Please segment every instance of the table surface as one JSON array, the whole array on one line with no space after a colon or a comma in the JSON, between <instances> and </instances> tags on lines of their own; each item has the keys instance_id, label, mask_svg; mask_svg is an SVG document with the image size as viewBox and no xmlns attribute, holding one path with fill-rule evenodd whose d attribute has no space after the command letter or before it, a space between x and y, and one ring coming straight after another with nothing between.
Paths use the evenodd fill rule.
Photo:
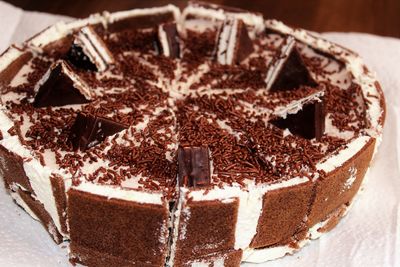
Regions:
<instances>
[{"instance_id":1,"label":"table surface","mask_svg":"<svg viewBox=\"0 0 400 267\"><path fill-rule=\"evenodd\" d=\"M326 0L309 0L305 1L291 0L282 0L278 1L270 0L254 0L250 1L236 0L211 0L210 2L238 7L256 11L262 12L266 18L275 18L283 21L290 25L320 32L332 31L357 32L364 32L387 36L400 37L400 0L336 0L332 1ZM78 1L76 0L7 0L5 1L27 10L34 10L57 14L67 15L73 17L85 17L92 13L98 12L104 10L113 11L164 5L168 3L172 3L181 7L185 7L187 0L181 0L95 0Z\"/></svg>"}]
</instances>

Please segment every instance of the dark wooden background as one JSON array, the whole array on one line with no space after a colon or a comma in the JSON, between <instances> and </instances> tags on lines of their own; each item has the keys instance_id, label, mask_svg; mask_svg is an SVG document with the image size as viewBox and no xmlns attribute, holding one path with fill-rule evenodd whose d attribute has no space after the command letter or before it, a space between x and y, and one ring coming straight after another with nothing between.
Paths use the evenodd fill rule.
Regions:
<instances>
[{"instance_id":1,"label":"dark wooden background","mask_svg":"<svg viewBox=\"0 0 400 267\"><path fill-rule=\"evenodd\" d=\"M365 32L388 36L400 37L400 0L289 0L211 0L210 2L218 3L262 12L266 18L275 18L283 21L290 25L305 28L316 31L350 31ZM181 0L79 0L8 0L6 1L27 10L33 10L66 15L76 17L85 17L89 14L105 10L114 11L135 8L139 8L163 5L168 3L172 3L181 7L186 6L186 1Z\"/></svg>"}]
</instances>

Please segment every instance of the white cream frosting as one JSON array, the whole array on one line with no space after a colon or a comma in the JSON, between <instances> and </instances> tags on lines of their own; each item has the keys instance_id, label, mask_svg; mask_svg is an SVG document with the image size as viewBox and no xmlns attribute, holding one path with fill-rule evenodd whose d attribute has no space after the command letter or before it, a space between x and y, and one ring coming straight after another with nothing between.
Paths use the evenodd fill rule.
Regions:
<instances>
[{"instance_id":1,"label":"white cream frosting","mask_svg":"<svg viewBox=\"0 0 400 267\"><path fill-rule=\"evenodd\" d=\"M180 9L173 5L170 4L165 6L159 7L150 8L136 9L111 13L113 14L105 13L104 15L107 19L107 23L112 23L121 20L126 19L132 17L136 17L148 15L155 15L160 14L167 13L171 12L172 13L175 20L178 21L180 17Z\"/></svg>"},{"instance_id":2,"label":"white cream frosting","mask_svg":"<svg viewBox=\"0 0 400 267\"><path fill-rule=\"evenodd\" d=\"M361 136L354 139L348 143L346 148L341 150L335 155L323 160L319 163L316 166L317 170L322 170L328 173L333 171L337 168L341 166L347 161L350 159L364 147L371 139L371 137L367 136Z\"/></svg>"},{"instance_id":3,"label":"white cream frosting","mask_svg":"<svg viewBox=\"0 0 400 267\"><path fill-rule=\"evenodd\" d=\"M106 197L109 199L117 199L129 201L146 204L150 204L161 205L164 203L162 199L163 195L160 193L140 191L131 189L125 189L118 186L106 185L96 184L89 182L82 182L76 186L72 186L73 189L89 193Z\"/></svg>"},{"instance_id":4,"label":"white cream frosting","mask_svg":"<svg viewBox=\"0 0 400 267\"><path fill-rule=\"evenodd\" d=\"M162 26L159 26L158 31L158 33L162 49L162 52L164 56L169 57L170 55L170 51L168 42L167 35L165 31Z\"/></svg>"},{"instance_id":5,"label":"white cream frosting","mask_svg":"<svg viewBox=\"0 0 400 267\"><path fill-rule=\"evenodd\" d=\"M14 46L10 46L0 57L0 72L2 72L4 70L12 63L25 53L26 52L22 52L21 50Z\"/></svg>"},{"instance_id":6,"label":"white cream frosting","mask_svg":"<svg viewBox=\"0 0 400 267\"><path fill-rule=\"evenodd\" d=\"M104 24L105 20L100 14L93 14L89 18L77 20L68 23L64 22L59 22L49 27L32 38L33 39L28 40L27 45L37 50L41 51L42 48L51 43L59 40L71 33L75 30L87 25L91 25L101 23L99 24Z\"/></svg>"},{"instance_id":7,"label":"white cream frosting","mask_svg":"<svg viewBox=\"0 0 400 267\"><path fill-rule=\"evenodd\" d=\"M10 191L11 196L19 206L21 206L25 211L27 213L34 219L38 221L40 221L40 220L36 215L25 202L21 197L18 192L14 191ZM15 190L19 190L17 189L21 186L15 185Z\"/></svg>"}]
</instances>

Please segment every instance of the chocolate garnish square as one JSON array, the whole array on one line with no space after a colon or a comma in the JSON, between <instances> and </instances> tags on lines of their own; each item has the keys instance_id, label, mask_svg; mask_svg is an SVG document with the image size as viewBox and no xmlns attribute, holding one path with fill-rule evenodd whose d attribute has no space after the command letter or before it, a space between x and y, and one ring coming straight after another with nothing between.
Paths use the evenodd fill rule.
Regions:
<instances>
[{"instance_id":1,"label":"chocolate garnish square","mask_svg":"<svg viewBox=\"0 0 400 267\"><path fill-rule=\"evenodd\" d=\"M75 151L79 149L83 151L92 147L104 141L106 137L110 136L128 128L126 125L116 122L107 118L101 117L94 115L82 113L79 112L71 129L70 136L70 140Z\"/></svg>"},{"instance_id":2,"label":"chocolate garnish square","mask_svg":"<svg viewBox=\"0 0 400 267\"><path fill-rule=\"evenodd\" d=\"M296 89L302 86L308 86L313 87L317 86L317 82L313 79L298 50L296 47L296 42L293 37L289 36L281 47L280 50L271 63L268 69L266 80L267 90L274 91L291 90Z\"/></svg>"},{"instance_id":3,"label":"chocolate garnish square","mask_svg":"<svg viewBox=\"0 0 400 267\"><path fill-rule=\"evenodd\" d=\"M178 149L178 181L180 186L193 187L204 187L210 185L210 165L209 152L207 147L203 146L180 146Z\"/></svg>"},{"instance_id":4,"label":"chocolate garnish square","mask_svg":"<svg viewBox=\"0 0 400 267\"><path fill-rule=\"evenodd\" d=\"M179 34L178 32L176 23L165 23L160 25L159 24L157 35L157 43L156 41L157 49L158 53L171 58L180 58L180 41Z\"/></svg>"},{"instance_id":5,"label":"chocolate garnish square","mask_svg":"<svg viewBox=\"0 0 400 267\"><path fill-rule=\"evenodd\" d=\"M224 65L240 64L244 60L254 51L253 43L249 36L247 28L243 21L239 19L227 18L222 25L219 30L218 37L217 36L216 58L217 62Z\"/></svg>"},{"instance_id":6,"label":"chocolate garnish square","mask_svg":"<svg viewBox=\"0 0 400 267\"><path fill-rule=\"evenodd\" d=\"M325 128L325 115L324 100L320 101L317 101L313 103L309 103L304 105L301 110L294 114L288 114L286 118L281 118L270 121L274 125L282 129L288 129L292 134L300 136L307 139L311 139L316 138L316 140L320 140L324 134Z\"/></svg>"},{"instance_id":7,"label":"chocolate garnish square","mask_svg":"<svg viewBox=\"0 0 400 267\"><path fill-rule=\"evenodd\" d=\"M40 81L37 84L34 90L35 92L34 102L33 103L34 107L61 106L73 104L82 104L90 102L92 99L92 95L90 90L86 83L74 72L67 62L61 60L54 63L44 75Z\"/></svg>"}]
</instances>

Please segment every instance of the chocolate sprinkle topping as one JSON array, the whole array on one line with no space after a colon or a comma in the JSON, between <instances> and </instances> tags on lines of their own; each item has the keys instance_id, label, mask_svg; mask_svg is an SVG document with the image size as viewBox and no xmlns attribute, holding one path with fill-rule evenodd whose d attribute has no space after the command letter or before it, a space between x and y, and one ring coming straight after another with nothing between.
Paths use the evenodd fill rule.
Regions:
<instances>
[{"instance_id":1,"label":"chocolate sprinkle topping","mask_svg":"<svg viewBox=\"0 0 400 267\"><path fill-rule=\"evenodd\" d=\"M15 125L9 133L19 136L24 145L33 150L45 165L55 162L56 166L72 176L74 186L85 180L95 183L139 188L163 192L168 199L176 198L176 185L192 187L224 186L229 183L245 186L250 181L257 183L269 183L290 179L296 176L312 177L325 175L316 171L316 164L328 155L332 155L346 146L348 140L324 134L325 117L340 131L349 131L356 136L366 127L365 103L359 85L354 84L342 64L333 58L298 43L287 57L270 91L265 90L267 69L278 61L287 36L274 33L261 33L245 42L239 38L235 40L244 45L235 52L240 64L220 65L214 59L218 30L217 24L205 29L187 28L184 35L179 32L181 46L177 47L178 32L169 28L173 23L163 24L169 41L170 57L155 52L154 43L158 35L157 28L125 28L133 21L126 21L109 28L99 27L96 31L115 58L116 62L101 74L86 70L91 69L77 47L72 48L67 57L77 65L84 64L83 70L69 65L68 70L91 89L83 93L62 70L62 66L58 64L36 94L32 88L43 76L51 64L66 56L64 52L51 51L35 56L29 63L32 71L26 75L26 82L14 86L8 85L2 88L2 102ZM297 113L280 120L274 112L322 91L324 96L324 109L321 102L309 102ZM240 22L240 36L252 30ZM63 43L69 49L72 41L70 36ZM67 104L78 104L71 107Z\"/></svg>"}]
</instances>

